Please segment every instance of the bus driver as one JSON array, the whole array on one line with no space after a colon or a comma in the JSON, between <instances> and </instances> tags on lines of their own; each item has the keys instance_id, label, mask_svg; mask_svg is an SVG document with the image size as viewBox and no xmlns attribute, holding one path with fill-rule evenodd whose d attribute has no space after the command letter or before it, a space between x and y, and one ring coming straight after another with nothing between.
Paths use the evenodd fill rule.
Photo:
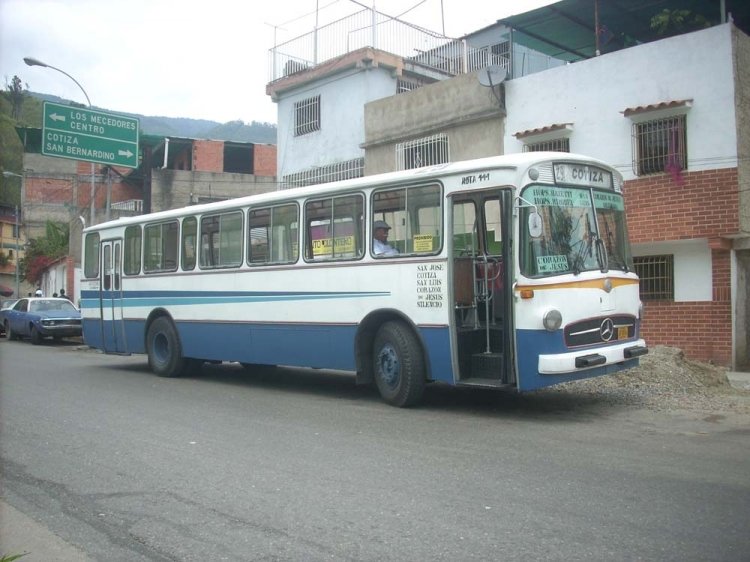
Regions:
<instances>
[{"instance_id":1,"label":"bus driver","mask_svg":"<svg viewBox=\"0 0 750 562\"><path fill-rule=\"evenodd\" d=\"M379 220L374 222L373 227L373 254L383 256L397 255L400 252L388 244L388 232L391 228L385 221Z\"/></svg>"}]
</instances>

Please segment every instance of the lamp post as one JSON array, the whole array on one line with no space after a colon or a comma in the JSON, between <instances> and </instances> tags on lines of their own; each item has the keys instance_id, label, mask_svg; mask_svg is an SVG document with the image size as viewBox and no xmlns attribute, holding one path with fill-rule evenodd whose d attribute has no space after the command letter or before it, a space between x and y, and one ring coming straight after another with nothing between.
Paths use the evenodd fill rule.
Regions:
<instances>
[{"instance_id":1,"label":"lamp post","mask_svg":"<svg viewBox=\"0 0 750 562\"><path fill-rule=\"evenodd\" d=\"M15 220L15 235L16 245L15 268L15 296L20 298L20 289L19 266L20 254L19 233L20 229L19 218L19 207L16 203L14 216ZM3 177L18 177L23 181L23 175L18 174L8 171L3 171Z\"/></svg>"},{"instance_id":2,"label":"lamp post","mask_svg":"<svg viewBox=\"0 0 750 562\"><path fill-rule=\"evenodd\" d=\"M63 70L54 66L50 65L32 57L26 57L22 60L29 66L38 66L53 69L63 74L72 80L82 91L87 101L89 108L92 109L92 105L89 97L85 90L75 78ZM90 204L90 220L92 225L95 224L95 165L92 161L91 166L91 176L90 181L91 185Z\"/></svg>"}]
</instances>

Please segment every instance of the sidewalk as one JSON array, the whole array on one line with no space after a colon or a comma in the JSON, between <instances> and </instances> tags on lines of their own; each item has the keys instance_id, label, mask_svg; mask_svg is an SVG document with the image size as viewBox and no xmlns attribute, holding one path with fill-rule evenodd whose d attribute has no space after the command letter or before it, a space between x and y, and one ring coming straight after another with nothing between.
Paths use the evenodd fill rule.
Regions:
<instances>
[{"instance_id":1,"label":"sidewalk","mask_svg":"<svg viewBox=\"0 0 750 562\"><path fill-rule=\"evenodd\" d=\"M7 555L27 554L18 560L24 562L84 562L89 560L83 552L51 532L44 526L33 520L0 499L0 556Z\"/></svg>"},{"instance_id":2,"label":"sidewalk","mask_svg":"<svg viewBox=\"0 0 750 562\"><path fill-rule=\"evenodd\" d=\"M750 391L750 372L727 372L727 377L732 387L742 390Z\"/></svg>"}]
</instances>

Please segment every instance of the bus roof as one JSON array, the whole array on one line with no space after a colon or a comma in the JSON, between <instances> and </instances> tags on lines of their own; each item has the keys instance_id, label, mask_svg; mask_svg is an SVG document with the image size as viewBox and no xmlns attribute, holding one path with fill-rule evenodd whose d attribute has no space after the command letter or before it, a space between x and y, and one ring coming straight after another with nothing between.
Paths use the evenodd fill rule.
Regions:
<instances>
[{"instance_id":1,"label":"bus roof","mask_svg":"<svg viewBox=\"0 0 750 562\"><path fill-rule=\"evenodd\" d=\"M425 180L464 173L481 169L501 169L514 170L527 168L539 162L546 162L550 160L578 160L612 168L601 160L580 154L555 152L525 152L447 163L401 171L390 172L327 183L318 184L250 195L226 200L170 209L148 214L125 217L86 227L83 232L94 231L140 223L145 221L152 222L182 216L186 214L198 214L254 204L258 204L336 192L345 189L354 189L399 182L410 182L416 180Z\"/></svg>"}]
</instances>

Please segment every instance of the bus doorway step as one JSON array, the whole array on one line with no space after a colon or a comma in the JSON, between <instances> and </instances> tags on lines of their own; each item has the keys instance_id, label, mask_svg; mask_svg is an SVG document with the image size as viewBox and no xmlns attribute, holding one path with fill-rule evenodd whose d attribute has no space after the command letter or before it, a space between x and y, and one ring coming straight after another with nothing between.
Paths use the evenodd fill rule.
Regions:
<instances>
[{"instance_id":1,"label":"bus doorway step","mask_svg":"<svg viewBox=\"0 0 750 562\"><path fill-rule=\"evenodd\" d=\"M498 380L502 379L504 359L503 361L503 353L487 352L477 353L472 354L471 363L471 372L472 378L487 379L494 379Z\"/></svg>"}]
</instances>

